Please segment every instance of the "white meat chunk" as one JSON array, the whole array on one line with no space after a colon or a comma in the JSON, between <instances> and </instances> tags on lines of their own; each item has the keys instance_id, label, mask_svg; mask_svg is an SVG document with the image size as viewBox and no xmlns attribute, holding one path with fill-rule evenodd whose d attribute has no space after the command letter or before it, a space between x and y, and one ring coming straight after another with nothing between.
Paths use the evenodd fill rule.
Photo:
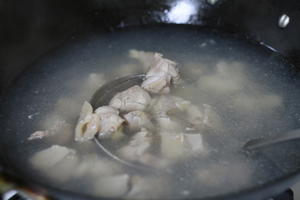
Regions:
<instances>
[{"instance_id":1,"label":"white meat chunk","mask_svg":"<svg viewBox=\"0 0 300 200\"><path fill-rule=\"evenodd\" d=\"M161 153L163 157L172 160L176 160L181 159L185 156L186 152L186 145L185 141L184 134L180 133L170 132L165 131L167 132L160 132L161 140Z\"/></svg>"},{"instance_id":2,"label":"white meat chunk","mask_svg":"<svg viewBox=\"0 0 300 200\"><path fill-rule=\"evenodd\" d=\"M134 135L130 141L129 140L129 144L123 147L118 151L121 156L127 160L136 161L140 160L143 155L149 150L153 141L152 134L145 129L143 127L142 130Z\"/></svg>"},{"instance_id":3,"label":"white meat chunk","mask_svg":"<svg viewBox=\"0 0 300 200\"><path fill-rule=\"evenodd\" d=\"M86 155L77 166L74 175L76 177L87 177L91 179L101 176L101 177L106 176L110 176L115 175L122 172L122 169L120 165L115 162L112 161L104 158L100 158L96 155Z\"/></svg>"},{"instance_id":4,"label":"white meat chunk","mask_svg":"<svg viewBox=\"0 0 300 200\"><path fill-rule=\"evenodd\" d=\"M131 180L131 188L127 195L126 194L126 199L160 199L162 198L168 193L169 189L167 186L170 184L167 180L166 177L149 177L133 176Z\"/></svg>"},{"instance_id":5,"label":"white meat chunk","mask_svg":"<svg viewBox=\"0 0 300 200\"><path fill-rule=\"evenodd\" d=\"M39 127L48 131L50 135L60 134L63 130L66 127L71 125L65 120L65 117L55 112L54 112L45 116L39 125Z\"/></svg>"},{"instance_id":6,"label":"white meat chunk","mask_svg":"<svg viewBox=\"0 0 300 200\"><path fill-rule=\"evenodd\" d=\"M181 123L178 122L180 121L171 118L167 116L160 116L156 118L155 119L159 126L160 130L165 131L173 131L177 132L183 130L183 127Z\"/></svg>"},{"instance_id":7,"label":"white meat chunk","mask_svg":"<svg viewBox=\"0 0 300 200\"><path fill-rule=\"evenodd\" d=\"M139 130L144 127L149 129L153 128L153 125L149 117L145 112L141 111L133 111L124 115L124 117L129 127L129 129L134 131Z\"/></svg>"},{"instance_id":8,"label":"white meat chunk","mask_svg":"<svg viewBox=\"0 0 300 200\"><path fill-rule=\"evenodd\" d=\"M98 115L93 113L93 109L91 105L87 102L85 101L82 107L79 119L77 125L75 129L75 141L77 141L81 142L93 139L100 128L100 120L98 116Z\"/></svg>"},{"instance_id":9,"label":"white meat chunk","mask_svg":"<svg viewBox=\"0 0 300 200\"><path fill-rule=\"evenodd\" d=\"M191 103L189 101L182 99L184 98L168 95L162 95L162 96L155 98L152 100L151 105L152 111L155 116L164 116L180 111L182 111L186 110Z\"/></svg>"},{"instance_id":10,"label":"white meat chunk","mask_svg":"<svg viewBox=\"0 0 300 200\"><path fill-rule=\"evenodd\" d=\"M71 141L74 136L74 129L71 124L66 121L64 117L54 111L54 112L49 114L45 116L39 124L39 128L43 130L43 133L39 133L39 131L36 132L32 134L30 139L36 139L43 136L43 138L52 143L54 142L57 144L64 144L69 141Z\"/></svg>"},{"instance_id":11,"label":"white meat chunk","mask_svg":"<svg viewBox=\"0 0 300 200\"><path fill-rule=\"evenodd\" d=\"M112 107L108 106L104 106L97 108L95 111L96 115L99 117L100 121L100 127L98 137L101 138L107 138L111 136L115 133L120 129L122 124L125 120L119 116L119 111L116 109Z\"/></svg>"},{"instance_id":12,"label":"white meat chunk","mask_svg":"<svg viewBox=\"0 0 300 200\"><path fill-rule=\"evenodd\" d=\"M200 107L194 105L190 105L187 109L187 121L199 130L211 129L218 130L222 127L222 123L220 118L218 114L215 112L211 106L207 104L204 104Z\"/></svg>"},{"instance_id":13,"label":"white meat chunk","mask_svg":"<svg viewBox=\"0 0 300 200\"><path fill-rule=\"evenodd\" d=\"M161 133L160 131L161 139L161 152L163 157L169 159L170 161L174 161L186 158L189 156L196 155L207 155L208 152L204 144L202 136L200 133L196 134L189 134L182 132L178 132L162 131Z\"/></svg>"},{"instance_id":14,"label":"white meat chunk","mask_svg":"<svg viewBox=\"0 0 300 200\"><path fill-rule=\"evenodd\" d=\"M30 135L27 139L30 140L41 139L50 135L49 131L45 130L41 130L43 131L36 131Z\"/></svg>"},{"instance_id":15,"label":"white meat chunk","mask_svg":"<svg viewBox=\"0 0 300 200\"><path fill-rule=\"evenodd\" d=\"M122 111L126 111L143 110L147 107L151 100L151 98L149 94L143 89L140 86L136 85L122 92L117 93L111 100L109 104L110 106L120 110Z\"/></svg>"},{"instance_id":16,"label":"white meat chunk","mask_svg":"<svg viewBox=\"0 0 300 200\"><path fill-rule=\"evenodd\" d=\"M59 162L64 159L67 155L76 153L75 150L62 146L58 145L54 145L46 149L36 153L31 159L31 163L32 163L34 167L42 169L44 169L52 167Z\"/></svg>"},{"instance_id":17,"label":"white meat chunk","mask_svg":"<svg viewBox=\"0 0 300 200\"><path fill-rule=\"evenodd\" d=\"M162 57L162 54L155 53L154 56L154 60L151 64L150 70L146 73L146 77L141 86L146 90L152 93L160 93L164 94L169 93L171 83L178 83L180 78L176 63L170 60L166 59Z\"/></svg>"},{"instance_id":18,"label":"white meat chunk","mask_svg":"<svg viewBox=\"0 0 300 200\"><path fill-rule=\"evenodd\" d=\"M104 177L99 177L99 179L95 181L94 186L94 193L97 195L104 197L121 197L126 194L129 190L129 183L130 179L129 175L125 174L121 174L119 175L110 176Z\"/></svg>"},{"instance_id":19,"label":"white meat chunk","mask_svg":"<svg viewBox=\"0 0 300 200\"><path fill-rule=\"evenodd\" d=\"M186 144L187 142L188 147L187 147L190 154L206 154L208 153L206 148L204 144L202 135L200 133L198 134L186 134L184 135L185 139Z\"/></svg>"},{"instance_id":20,"label":"white meat chunk","mask_svg":"<svg viewBox=\"0 0 300 200\"><path fill-rule=\"evenodd\" d=\"M55 181L62 182L66 181L72 178L72 175L76 166L78 165L78 158L76 154L75 150L67 148L67 147L56 145L52 146L33 155L33 156L30 160L30 162L35 169L40 171L47 175L50 178Z\"/></svg>"}]
</instances>

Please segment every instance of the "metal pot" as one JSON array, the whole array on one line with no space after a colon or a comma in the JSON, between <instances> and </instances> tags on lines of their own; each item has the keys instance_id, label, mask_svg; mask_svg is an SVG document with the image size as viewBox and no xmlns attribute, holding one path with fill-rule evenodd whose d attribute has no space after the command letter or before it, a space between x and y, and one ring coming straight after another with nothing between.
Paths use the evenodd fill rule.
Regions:
<instances>
[{"instance_id":1,"label":"metal pot","mask_svg":"<svg viewBox=\"0 0 300 200\"><path fill-rule=\"evenodd\" d=\"M300 67L300 2L293 0L282 1L278 0L266 0L262 1L256 0L249 1L245 0L175 0L139 0L123 1L119 0L59 1L45 0L41 1L31 0L25 2L1 0L0 7L2 17L0 38L1 42L0 53L0 90L3 97L7 94L17 77L33 62L42 55L77 36L91 32L109 32L117 28L150 24L189 24L210 27L223 30L234 35L240 35L249 39L257 41L283 55L294 66L293 71L294 76L297 77ZM55 199L92 199L91 197L69 192L40 183L34 178L34 174L19 173L18 168L22 167L22 162L16 163L11 161L10 157L18 157L17 152L14 152L14 145L6 141L19 139L17 134L10 134L3 123L1 129L0 141L1 165L0 170L2 174L17 183L33 189L33 190L47 195ZM283 177L263 185L258 185L251 189L209 199L264 199L280 193L290 187L299 177L299 170L294 170ZM181 2L187 2L193 9L187 10L178 17L169 14ZM5 116L0 112L0 120L4 120ZM298 167L300 170L300 159Z\"/></svg>"}]
</instances>

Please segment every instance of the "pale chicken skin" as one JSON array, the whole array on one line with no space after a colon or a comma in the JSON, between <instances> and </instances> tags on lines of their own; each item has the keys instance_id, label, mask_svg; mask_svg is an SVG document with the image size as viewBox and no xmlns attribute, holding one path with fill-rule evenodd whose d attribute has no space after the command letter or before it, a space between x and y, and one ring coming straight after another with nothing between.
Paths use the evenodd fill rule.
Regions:
<instances>
[{"instance_id":1,"label":"pale chicken skin","mask_svg":"<svg viewBox=\"0 0 300 200\"><path fill-rule=\"evenodd\" d=\"M120 110L121 111L126 111L124 112L139 110L145 110L146 108L149 104L151 100L150 94L140 87L140 86L136 85L122 92L117 93L111 100L109 104L112 107Z\"/></svg>"},{"instance_id":2,"label":"pale chicken skin","mask_svg":"<svg viewBox=\"0 0 300 200\"><path fill-rule=\"evenodd\" d=\"M91 105L87 102L84 102L83 106L82 107L79 119L77 125L75 129L75 141L83 142L89 140L93 139L95 135L96 135L100 128L100 120L97 114L93 113L93 109Z\"/></svg>"},{"instance_id":3,"label":"pale chicken skin","mask_svg":"<svg viewBox=\"0 0 300 200\"><path fill-rule=\"evenodd\" d=\"M133 111L124 115L124 118L126 121L130 130L134 131L139 130L144 127L145 128L149 128L149 129L153 128L153 124L150 119L148 115L145 112L141 111Z\"/></svg>"},{"instance_id":4,"label":"pale chicken skin","mask_svg":"<svg viewBox=\"0 0 300 200\"><path fill-rule=\"evenodd\" d=\"M118 110L108 106L103 106L96 109L95 112L98 116L100 120L100 127L98 137L101 138L108 138L120 128L122 124L125 120L119 116L119 112Z\"/></svg>"},{"instance_id":5,"label":"pale chicken skin","mask_svg":"<svg viewBox=\"0 0 300 200\"><path fill-rule=\"evenodd\" d=\"M95 110L93 113L93 109L91 105L87 102L85 102L82 107L81 113L75 130L75 141L83 142L89 140L93 139L98 133L98 138L108 138L120 128L122 124L125 120L123 119L119 116L119 112L117 109L107 106L100 107Z\"/></svg>"},{"instance_id":6,"label":"pale chicken skin","mask_svg":"<svg viewBox=\"0 0 300 200\"><path fill-rule=\"evenodd\" d=\"M165 94L170 92L170 87L172 83L176 83L178 82L180 78L176 63L170 60L166 59L162 57L162 54L156 53L155 52L153 62L151 65L150 70L146 73L146 77L144 81L141 86L143 88L151 93L158 93Z\"/></svg>"},{"instance_id":7,"label":"pale chicken skin","mask_svg":"<svg viewBox=\"0 0 300 200\"><path fill-rule=\"evenodd\" d=\"M122 157L132 161L137 161L141 159L142 159L143 155L146 154L149 149L150 148L153 141L152 134L146 129L142 128L142 130L134 135L130 141L129 140L129 144L123 147L119 150L119 153Z\"/></svg>"}]
</instances>

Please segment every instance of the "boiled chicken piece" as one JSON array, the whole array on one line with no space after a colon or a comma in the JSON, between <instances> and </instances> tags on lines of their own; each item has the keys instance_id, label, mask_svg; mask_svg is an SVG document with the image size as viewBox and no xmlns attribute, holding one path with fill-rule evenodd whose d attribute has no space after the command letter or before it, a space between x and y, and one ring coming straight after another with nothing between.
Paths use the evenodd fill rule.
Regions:
<instances>
[{"instance_id":1,"label":"boiled chicken piece","mask_svg":"<svg viewBox=\"0 0 300 200\"><path fill-rule=\"evenodd\" d=\"M41 139L50 135L50 132L46 130L41 130L43 131L36 131L30 135L27 139L30 140Z\"/></svg>"},{"instance_id":2,"label":"boiled chicken piece","mask_svg":"<svg viewBox=\"0 0 300 200\"><path fill-rule=\"evenodd\" d=\"M178 112L185 111L191 103L189 101L185 100L182 98L169 95L162 95L162 96L155 98L152 100L151 105L152 111L155 116L165 116L174 113Z\"/></svg>"},{"instance_id":3,"label":"boiled chicken piece","mask_svg":"<svg viewBox=\"0 0 300 200\"><path fill-rule=\"evenodd\" d=\"M169 185L168 181L166 177L157 177L153 176L147 177L143 176L133 176L131 182L131 188L127 195L126 194L126 199L161 199L163 198L165 194L167 194L169 190L168 185Z\"/></svg>"},{"instance_id":4,"label":"boiled chicken piece","mask_svg":"<svg viewBox=\"0 0 300 200\"><path fill-rule=\"evenodd\" d=\"M161 141L161 153L163 157L168 159L174 161L184 158L186 153L186 145L184 135L183 133L170 132L166 131L162 131L161 133L160 131Z\"/></svg>"},{"instance_id":5,"label":"boiled chicken piece","mask_svg":"<svg viewBox=\"0 0 300 200\"><path fill-rule=\"evenodd\" d=\"M169 117L169 116L165 115L167 116L159 116L155 118L155 119L159 126L159 129L163 131L173 131L177 132L183 130L183 126L182 125L179 121Z\"/></svg>"},{"instance_id":6,"label":"boiled chicken piece","mask_svg":"<svg viewBox=\"0 0 300 200\"><path fill-rule=\"evenodd\" d=\"M58 144L64 144L67 142L71 141L74 137L74 128L71 124L67 122L66 117L62 116L60 112L59 114L56 110L44 116L40 123L38 124L40 131L37 131L31 135L29 139L37 139L41 137L47 140L47 142Z\"/></svg>"},{"instance_id":7,"label":"boiled chicken piece","mask_svg":"<svg viewBox=\"0 0 300 200\"><path fill-rule=\"evenodd\" d=\"M189 154L202 154L204 155L208 153L206 148L204 144L202 135L199 133L197 134L184 134L185 140L185 141L187 144L187 146Z\"/></svg>"},{"instance_id":8,"label":"boiled chicken piece","mask_svg":"<svg viewBox=\"0 0 300 200\"><path fill-rule=\"evenodd\" d=\"M153 125L149 117L145 112L141 111L133 111L124 115L124 117L127 123L128 123L129 129L134 131L135 130L139 130L144 127L145 128L151 129L153 126Z\"/></svg>"},{"instance_id":9,"label":"boiled chicken piece","mask_svg":"<svg viewBox=\"0 0 300 200\"><path fill-rule=\"evenodd\" d=\"M199 130L209 129L213 129L217 130L221 128L222 127L222 123L220 118L218 114L215 112L211 106L207 104L203 104L201 107L194 105L190 105L187 109L187 121Z\"/></svg>"},{"instance_id":10,"label":"boiled chicken piece","mask_svg":"<svg viewBox=\"0 0 300 200\"><path fill-rule=\"evenodd\" d=\"M34 154L30 161L32 165L35 169L40 171L47 175L49 178L55 181L62 182L66 181L72 178L72 175L75 168L78 164L78 158L75 150L62 146L58 145L54 145L42 151L41 151Z\"/></svg>"},{"instance_id":11,"label":"boiled chicken piece","mask_svg":"<svg viewBox=\"0 0 300 200\"><path fill-rule=\"evenodd\" d=\"M93 154L91 155L84 155L81 161L77 166L75 171L74 176L79 177L87 177L91 179L98 176L104 177L102 176L111 176L119 174L122 172L122 167L117 163L107 159L98 157L98 156Z\"/></svg>"},{"instance_id":12,"label":"boiled chicken piece","mask_svg":"<svg viewBox=\"0 0 300 200\"><path fill-rule=\"evenodd\" d=\"M113 107L122 111L126 111L143 110L147 107L151 100L151 98L149 94L143 89L140 86L136 85L122 92L117 93L111 100L109 104L109 106Z\"/></svg>"},{"instance_id":13,"label":"boiled chicken piece","mask_svg":"<svg viewBox=\"0 0 300 200\"><path fill-rule=\"evenodd\" d=\"M155 53L154 56L154 60L152 64L151 62L150 69L146 74L146 77L144 81L141 86L146 90L152 93L160 93L164 94L169 93L171 83L177 83L180 79L178 70L176 66L177 64L174 62L170 60L166 59L162 57L162 54Z\"/></svg>"},{"instance_id":14,"label":"boiled chicken piece","mask_svg":"<svg viewBox=\"0 0 300 200\"><path fill-rule=\"evenodd\" d=\"M175 161L179 159L186 158L187 156L194 155L200 155L198 154L206 155L208 152L204 145L203 139L201 134L199 133L188 134L183 132L169 131L162 131L160 132L161 138L161 150L162 156L172 161Z\"/></svg>"},{"instance_id":15,"label":"boiled chicken piece","mask_svg":"<svg viewBox=\"0 0 300 200\"><path fill-rule=\"evenodd\" d=\"M118 175L102 177L99 177L95 182L93 187L94 189L95 194L96 194L103 197L121 197L126 194L129 190L129 183L130 179L129 175L125 174L120 174Z\"/></svg>"},{"instance_id":16,"label":"boiled chicken piece","mask_svg":"<svg viewBox=\"0 0 300 200\"><path fill-rule=\"evenodd\" d=\"M62 146L58 145L54 145L46 149L36 153L31 159L31 162L33 166L37 168L44 169L52 167L56 164L61 161L68 155L72 155L76 154L75 150Z\"/></svg>"},{"instance_id":17,"label":"boiled chicken piece","mask_svg":"<svg viewBox=\"0 0 300 200\"><path fill-rule=\"evenodd\" d=\"M143 155L149 150L153 141L152 134L145 129L143 127L140 132L136 133L129 142L129 144L123 147L118 151L120 155L124 158L128 160L135 161L140 160Z\"/></svg>"},{"instance_id":18,"label":"boiled chicken piece","mask_svg":"<svg viewBox=\"0 0 300 200\"><path fill-rule=\"evenodd\" d=\"M87 102L84 102L83 106L82 107L80 115L75 131L75 141L83 142L94 138L94 137L99 130L100 128L100 120L98 115L94 113L93 114L93 109L91 105Z\"/></svg>"},{"instance_id":19,"label":"boiled chicken piece","mask_svg":"<svg viewBox=\"0 0 300 200\"><path fill-rule=\"evenodd\" d=\"M117 131L125 120L120 117L119 115L119 111L116 109L112 107L108 106L104 106L97 108L95 111L96 115L99 117L100 121L100 127L98 137L101 138L107 138Z\"/></svg>"}]
</instances>

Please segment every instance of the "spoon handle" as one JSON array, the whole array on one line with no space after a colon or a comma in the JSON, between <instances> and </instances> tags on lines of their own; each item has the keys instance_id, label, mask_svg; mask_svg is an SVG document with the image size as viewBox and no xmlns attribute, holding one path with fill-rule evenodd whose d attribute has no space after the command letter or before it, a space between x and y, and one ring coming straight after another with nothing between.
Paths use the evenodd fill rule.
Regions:
<instances>
[{"instance_id":1,"label":"spoon handle","mask_svg":"<svg viewBox=\"0 0 300 200\"><path fill-rule=\"evenodd\" d=\"M279 134L273 137L260 138L251 140L246 143L243 147L244 149L248 149L249 150L259 148L264 146L271 145L279 143L284 142L291 140L300 139L300 129L295 129L297 130L290 131L285 133Z\"/></svg>"}]
</instances>

